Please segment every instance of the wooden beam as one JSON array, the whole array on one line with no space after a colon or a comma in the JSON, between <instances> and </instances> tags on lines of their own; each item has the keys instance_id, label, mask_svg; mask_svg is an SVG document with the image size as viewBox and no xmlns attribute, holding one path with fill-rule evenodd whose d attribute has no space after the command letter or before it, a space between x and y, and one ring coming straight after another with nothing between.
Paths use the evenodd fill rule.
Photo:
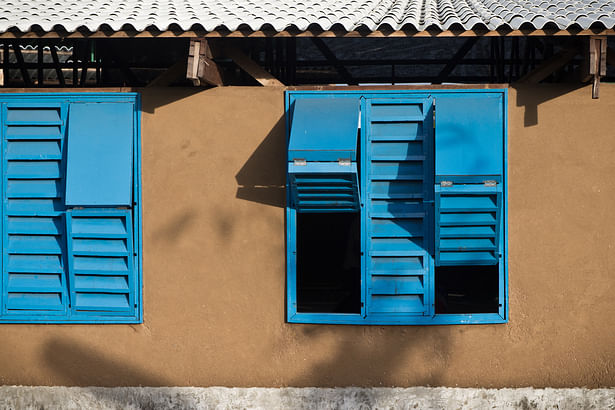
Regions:
<instances>
[{"instance_id":1,"label":"wooden beam","mask_svg":"<svg viewBox=\"0 0 615 410\"><path fill-rule=\"evenodd\" d=\"M343 64L339 61L335 55L330 49L324 42L321 38L315 37L311 39L312 41L327 60L336 70L342 79L349 85L354 85L357 83L353 79L350 73Z\"/></svg>"},{"instance_id":2,"label":"wooden beam","mask_svg":"<svg viewBox=\"0 0 615 410\"><path fill-rule=\"evenodd\" d=\"M61 87L65 87L65 79L62 71L57 53L56 46L52 44L50 44L50 52L55 67L56 75L58 78L59 83Z\"/></svg>"},{"instance_id":3,"label":"wooden beam","mask_svg":"<svg viewBox=\"0 0 615 410\"><path fill-rule=\"evenodd\" d=\"M3 68L4 69L0 70L0 87L4 86L4 70L5 72L4 61L5 61L3 57L4 55L4 51L1 47L0 49L0 61L3 62Z\"/></svg>"},{"instance_id":4,"label":"wooden beam","mask_svg":"<svg viewBox=\"0 0 615 410\"><path fill-rule=\"evenodd\" d=\"M598 99L599 97L600 78L606 74L607 58L607 38L603 36L594 36L589 39L589 73L592 77L592 99Z\"/></svg>"},{"instance_id":5,"label":"wooden beam","mask_svg":"<svg viewBox=\"0 0 615 410\"><path fill-rule=\"evenodd\" d=\"M183 78L183 76L186 71L186 61L182 59L171 66L155 78L155 79L148 83L146 87L157 87L168 86L177 81Z\"/></svg>"},{"instance_id":6,"label":"wooden beam","mask_svg":"<svg viewBox=\"0 0 615 410\"><path fill-rule=\"evenodd\" d=\"M488 30L430 30L421 31L409 30L380 30L370 31L316 30L297 31L285 30L279 32L258 30L254 31L247 30L233 31L213 31L209 32L192 30L186 31L160 31L156 30L136 31L100 31L90 32L82 31L68 32L64 31L36 32L23 32L11 31L0 33L0 38L19 39L52 38L60 38L64 39L79 38L205 38L209 37L220 38L279 37L495 37L558 36L578 36L615 35L615 29L562 30L558 29Z\"/></svg>"},{"instance_id":7,"label":"wooden beam","mask_svg":"<svg viewBox=\"0 0 615 410\"><path fill-rule=\"evenodd\" d=\"M277 79L271 74L251 59L244 52L234 45L228 45L220 49L220 50L226 57L231 59L244 71L252 77L263 86L284 86L284 84Z\"/></svg>"},{"instance_id":8,"label":"wooden beam","mask_svg":"<svg viewBox=\"0 0 615 410\"><path fill-rule=\"evenodd\" d=\"M31 87L31 79L29 76L27 69L25 68L23 54L22 56L21 49L19 45L20 44L13 43L13 51L16 57L22 77L23 80L26 87Z\"/></svg>"},{"instance_id":9,"label":"wooden beam","mask_svg":"<svg viewBox=\"0 0 615 410\"><path fill-rule=\"evenodd\" d=\"M433 83L436 84L441 84L450 74L457 65L469 51L479 39L476 37L472 37L467 39L457 52L441 71Z\"/></svg>"},{"instance_id":10,"label":"wooden beam","mask_svg":"<svg viewBox=\"0 0 615 410\"><path fill-rule=\"evenodd\" d=\"M4 82L3 86L8 86L10 81L9 74L9 53L10 51L8 42L5 42L3 48L3 72Z\"/></svg>"},{"instance_id":11,"label":"wooden beam","mask_svg":"<svg viewBox=\"0 0 615 410\"><path fill-rule=\"evenodd\" d=\"M223 85L222 71L213 58L213 54L207 39L191 39L189 49L186 71L186 78L192 81L195 86L206 84L217 86Z\"/></svg>"},{"instance_id":12,"label":"wooden beam","mask_svg":"<svg viewBox=\"0 0 615 410\"><path fill-rule=\"evenodd\" d=\"M611 48L612 47L607 47L606 64L615 67L615 49Z\"/></svg>"},{"instance_id":13,"label":"wooden beam","mask_svg":"<svg viewBox=\"0 0 615 410\"><path fill-rule=\"evenodd\" d=\"M543 62L533 70L518 80L518 83L538 83L546 78L554 72L563 67L579 53L577 47L569 47L562 50Z\"/></svg>"}]
</instances>

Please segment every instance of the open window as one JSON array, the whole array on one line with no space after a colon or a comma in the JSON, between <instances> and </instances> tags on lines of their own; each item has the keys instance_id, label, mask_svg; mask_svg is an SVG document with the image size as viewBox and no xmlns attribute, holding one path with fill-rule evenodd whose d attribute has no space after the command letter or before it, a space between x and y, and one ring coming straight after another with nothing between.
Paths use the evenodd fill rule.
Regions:
<instances>
[{"instance_id":1,"label":"open window","mask_svg":"<svg viewBox=\"0 0 615 410\"><path fill-rule=\"evenodd\" d=\"M506 259L505 90L386 91L287 92L288 154L287 258L288 290L288 321L308 323L401 324L499 323L507 321L506 292Z\"/></svg>"}]
</instances>

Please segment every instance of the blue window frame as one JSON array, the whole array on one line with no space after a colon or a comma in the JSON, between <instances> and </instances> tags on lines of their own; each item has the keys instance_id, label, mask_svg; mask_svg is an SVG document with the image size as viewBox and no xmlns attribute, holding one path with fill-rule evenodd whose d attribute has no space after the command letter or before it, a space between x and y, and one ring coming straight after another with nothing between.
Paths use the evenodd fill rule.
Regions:
<instances>
[{"instance_id":1,"label":"blue window frame","mask_svg":"<svg viewBox=\"0 0 615 410\"><path fill-rule=\"evenodd\" d=\"M0 94L0 125L2 173L2 248L0 294L0 322L21 323L140 323L142 317L140 199L140 102L136 93L42 93L10 94Z\"/></svg>"},{"instance_id":2,"label":"blue window frame","mask_svg":"<svg viewBox=\"0 0 615 410\"><path fill-rule=\"evenodd\" d=\"M285 94L288 148L287 233L287 321L297 323L320 323L408 325L480 323L505 323L508 319L507 276L506 135L507 89L463 90L372 91L290 91Z\"/></svg>"}]
</instances>

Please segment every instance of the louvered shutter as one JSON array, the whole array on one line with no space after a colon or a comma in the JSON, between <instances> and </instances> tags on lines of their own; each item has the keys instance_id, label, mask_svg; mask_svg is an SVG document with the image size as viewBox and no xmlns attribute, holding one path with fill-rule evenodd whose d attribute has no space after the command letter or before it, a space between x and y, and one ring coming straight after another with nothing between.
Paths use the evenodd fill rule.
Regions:
<instances>
[{"instance_id":1,"label":"louvered shutter","mask_svg":"<svg viewBox=\"0 0 615 410\"><path fill-rule=\"evenodd\" d=\"M372 317L380 315L427 315L431 313L430 291L431 281L429 276L431 227L431 207L433 179L432 141L433 137L433 99L368 99L365 104L367 121L366 138L366 168L363 174L366 179L367 210L366 227L367 242L368 314Z\"/></svg>"},{"instance_id":2,"label":"louvered shutter","mask_svg":"<svg viewBox=\"0 0 615 410\"><path fill-rule=\"evenodd\" d=\"M66 314L68 300L64 258L66 241L64 225L64 201L63 154L67 108L67 104L27 101L2 104L2 132L4 177L3 182L3 222L4 228L2 301L4 314L8 316L35 314L49 316Z\"/></svg>"},{"instance_id":3,"label":"louvered shutter","mask_svg":"<svg viewBox=\"0 0 615 410\"><path fill-rule=\"evenodd\" d=\"M353 98L307 98L295 100L293 108L288 155L289 163L288 168L292 206L299 212L357 212L359 208L359 194L357 164L357 149L359 110L359 98Z\"/></svg>"},{"instance_id":4,"label":"louvered shutter","mask_svg":"<svg viewBox=\"0 0 615 410\"><path fill-rule=\"evenodd\" d=\"M470 93L438 98L436 107L435 166L436 175L435 196L436 223L435 232L435 263L439 266L484 265L498 264L501 241L503 161L503 96L499 93Z\"/></svg>"},{"instance_id":5,"label":"louvered shutter","mask_svg":"<svg viewBox=\"0 0 615 410\"><path fill-rule=\"evenodd\" d=\"M71 208L67 211L68 261L72 310L76 316L92 314L134 315L137 306L136 291L136 279L133 246L132 189L134 105L126 103L73 103L70 108L68 132L66 203Z\"/></svg>"}]
</instances>

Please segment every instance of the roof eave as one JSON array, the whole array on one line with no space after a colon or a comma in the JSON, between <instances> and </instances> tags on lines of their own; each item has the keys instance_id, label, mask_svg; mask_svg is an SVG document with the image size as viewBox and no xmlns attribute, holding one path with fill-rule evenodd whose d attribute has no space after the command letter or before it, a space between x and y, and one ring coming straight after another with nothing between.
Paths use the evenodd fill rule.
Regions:
<instances>
[{"instance_id":1,"label":"roof eave","mask_svg":"<svg viewBox=\"0 0 615 410\"><path fill-rule=\"evenodd\" d=\"M134 31L124 30L118 31L104 30L91 32L87 30L80 30L72 32L50 31L30 31L26 32L16 31L8 31L0 33L0 38L7 39L15 39L90 38L216 38L290 37L346 37L357 38L361 37L372 38L426 37L513 37L536 36L580 36L615 35L615 29L594 28L596 29L524 29L515 30L509 29L487 30L426 30L422 31L408 30L376 30L372 31L316 30L294 31L287 30L279 31L266 31L262 30L256 31L247 30L227 31L218 30L209 32L203 31L160 31L156 30Z\"/></svg>"}]
</instances>

